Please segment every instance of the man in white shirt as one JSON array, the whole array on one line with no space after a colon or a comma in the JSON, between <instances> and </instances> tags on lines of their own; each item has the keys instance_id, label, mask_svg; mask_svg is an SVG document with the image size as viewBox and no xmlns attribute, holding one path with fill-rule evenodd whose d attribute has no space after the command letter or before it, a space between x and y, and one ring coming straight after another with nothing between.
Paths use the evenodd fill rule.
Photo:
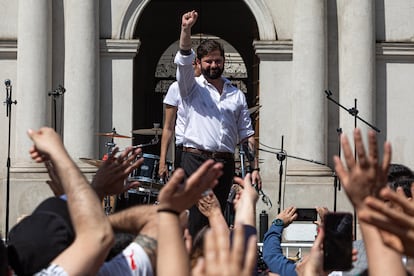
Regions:
<instances>
[{"instance_id":1,"label":"man in white shirt","mask_svg":"<svg viewBox=\"0 0 414 276\"><path fill-rule=\"evenodd\" d=\"M234 155L236 145L242 142L248 142L249 148L255 157L251 165L252 171L252 183L261 188L261 183L255 147L254 133L245 97L242 91L232 85L230 81L221 76L224 70L224 50L221 44L214 40L205 40L201 42L197 49L196 63L200 66L202 75L194 78L192 63L195 57L195 53L191 48L191 29L198 17L197 11L186 12L182 17L180 41L180 48L174 60L177 65L177 81L182 102L186 117L183 139L183 151L181 165L188 177L206 160L211 158L223 163L223 175L219 178L219 183L213 190L219 200L222 210L224 210L235 172ZM194 205L190 211L189 226L190 234L194 236L208 221Z\"/></svg>"}]
</instances>

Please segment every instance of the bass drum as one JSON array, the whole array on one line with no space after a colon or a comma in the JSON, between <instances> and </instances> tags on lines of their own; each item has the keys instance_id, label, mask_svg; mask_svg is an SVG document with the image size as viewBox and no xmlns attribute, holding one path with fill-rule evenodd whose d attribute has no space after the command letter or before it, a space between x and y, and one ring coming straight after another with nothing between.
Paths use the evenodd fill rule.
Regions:
<instances>
[{"instance_id":1,"label":"bass drum","mask_svg":"<svg viewBox=\"0 0 414 276\"><path fill-rule=\"evenodd\" d=\"M143 153L142 156L144 159L144 163L139 167L132 171L127 181L136 181L140 182L140 187L156 192L158 191L165 185L166 181L165 179L160 179L158 174L159 166L159 162L160 158L156 155ZM168 173L170 175L173 167L171 161L166 161ZM140 157L136 157L139 159Z\"/></svg>"},{"instance_id":2,"label":"bass drum","mask_svg":"<svg viewBox=\"0 0 414 276\"><path fill-rule=\"evenodd\" d=\"M155 192L151 190L145 189L140 187L140 188L135 189L131 189L126 192L116 196L115 211L116 212L122 210L123 210L132 206L140 205L153 204L157 204L157 202L158 192Z\"/></svg>"}]
</instances>

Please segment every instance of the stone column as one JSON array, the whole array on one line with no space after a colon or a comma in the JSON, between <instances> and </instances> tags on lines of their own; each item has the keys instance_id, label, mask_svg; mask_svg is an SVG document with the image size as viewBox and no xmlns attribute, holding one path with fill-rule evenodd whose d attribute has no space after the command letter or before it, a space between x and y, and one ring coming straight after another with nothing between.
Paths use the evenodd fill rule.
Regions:
<instances>
[{"instance_id":1,"label":"stone column","mask_svg":"<svg viewBox=\"0 0 414 276\"><path fill-rule=\"evenodd\" d=\"M296 1L293 28L293 53L291 82L292 86L289 99L290 107L286 117L290 127L290 132L285 138L285 147L287 151L286 180L283 196L283 206L327 206L331 206L333 197L332 188L332 172L330 168L322 164L327 164L327 103L324 92L327 81L327 25L326 0L309 0L305 1ZM279 175L279 183L283 181Z\"/></svg>"},{"instance_id":2,"label":"stone column","mask_svg":"<svg viewBox=\"0 0 414 276\"><path fill-rule=\"evenodd\" d=\"M326 161L327 143L326 132L327 134L327 105L324 91L326 88L327 72L326 68L327 64L326 13L326 0L308 0L297 2L295 9L293 39L292 85L292 94L290 98L290 113L288 118L290 118L291 133L291 137L286 137L289 142L290 154L324 163ZM291 164L300 163L298 161L292 160ZM311 164L307 162L304 163L300 162L304 166Z\"/></svg>"},{"instance_id":3,"label":"stone column","mask_svg":"<svg viewBox=\"0 0 414 276\"><path fill-rule=\"evenodd\" d=\"M37 129L40 127L47 125L47 114L48 92L51 88L51 12L52 2L49 0L20 0L18 10L18 42L17 65L17 81L12 84L16 91L12 97L17 100L17 105L13 105L12 109L15 110L16 118L15 129L15 158L13 161L13 166L18 166L26 164L31 161L28 150L32 143L26 134L27 128Z\"/></svg>"},{"instance_id":4,"label":"stone column","mask_svg":"<svg viewBox=\"0 0 414 276\"><path fill-rule=\"evenodd\" d=\"M134 59L138 51L141 41L132 39L123 40L104 39L100 41L101 53L101 63L100 102L101 109L100 114L100 129L103 131L109 131L115 127L117 132L124 135L131 135L133 124L132 120L133 116L133 80L134 76L133 71ZM115 142L120 149L122 149L132 144L132 139L115 139ZM108 141L108 137L101 137L100 142L100 156L104 155L108 149L104 144Z\"/></svg>"},{"instance_id":5,"label":"stone column","mask_svg":"<svg viewBox=\"0 0 414 276\"><path fill-rule=\"evenodd\" d=\"M99 88L99 23L98 19L99 7L99 1L95 0L68 0L64 2L65 18L65 85L66 91L64 101L64 142L69 152L76 162L81 157L96 158L97 151L98 147L96 134L99 122L98 120Z\"/></svg>"},{"instance_id":6,"label":"stone column","mask_svg":"<svg viewBox=\"0 0 414 276\"><path fill-rule=\"evenodd\" d=\"M375 13L374 0L338 0L338 21L339 72L339 98L342 105L348 108L353 108L355 99L357 99L357 105L358 115L368 122L372 123L374 119L375 109L375 72ZM340 108L340 125L344 134L351 135L354 128L354 118L346 111ZM367 125L357 119L357 127L361 128L365 133L368 128Z\"/></svg>"}]
</instances>

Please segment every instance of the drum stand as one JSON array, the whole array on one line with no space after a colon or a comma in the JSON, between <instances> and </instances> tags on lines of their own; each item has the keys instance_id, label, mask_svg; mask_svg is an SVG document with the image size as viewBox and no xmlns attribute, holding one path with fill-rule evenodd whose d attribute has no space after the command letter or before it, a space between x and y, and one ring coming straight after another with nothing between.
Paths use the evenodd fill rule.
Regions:
<instances>
[{"instance_id":1,"label":"drum stand","mask_svg":"<svg viewBox=\"0 0 414 276\"><path fill-rule=\"evenodd\" d=\"M106 215L110 215L112 210L112 208L109 195L105 195L107 196L104 196L104 210ZM116 146L116 145L113 138L111 138L111 141L105 143L105 147L107 147L107 158L110 158L112 153L113 148ZM113 132L116 133L115 128L113 128Z\"/></svg>"}]
</instances>

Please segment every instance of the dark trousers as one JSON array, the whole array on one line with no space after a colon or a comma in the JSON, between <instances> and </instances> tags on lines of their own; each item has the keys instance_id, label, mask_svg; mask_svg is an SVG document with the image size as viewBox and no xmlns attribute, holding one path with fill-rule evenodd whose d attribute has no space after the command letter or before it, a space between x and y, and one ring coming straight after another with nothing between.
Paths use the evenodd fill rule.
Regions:
<instances>
[{"instance_id":1,"label":"dark trousers","mask_svg":"<svg viewBox=\"0 0 414 276\"><path fill-rule=\"evenodd\" d=\"M181 159L183 150L183 146L181 143L180 145L176 145L175 148L175 152L174 165L174 169L176 169L180 167L181 167Z\"/></svg>"},{"instance_id":2,"label":"dark trousers","mask_svg":"<svg viewBox=\"0 0 414 276\"><path fill-rule=\"evenodd\" d=\"M223 163L223 175L219 178L219 182L213 190L213 191L221 205L222 213L226 207L226 203L233 181L235 170L234 158L229 159L215 159L215 161ZM184 170L187 178L200 167L208 158L202 155L197 154L188 152L182 152L182 161L181 166ZM193 238L195 237L196 233L200 230L206 225L208 225L208 220L198 209L196 205L195 205L190 208L189 223L189 231Z\"/></svg>"}]
</instances>

